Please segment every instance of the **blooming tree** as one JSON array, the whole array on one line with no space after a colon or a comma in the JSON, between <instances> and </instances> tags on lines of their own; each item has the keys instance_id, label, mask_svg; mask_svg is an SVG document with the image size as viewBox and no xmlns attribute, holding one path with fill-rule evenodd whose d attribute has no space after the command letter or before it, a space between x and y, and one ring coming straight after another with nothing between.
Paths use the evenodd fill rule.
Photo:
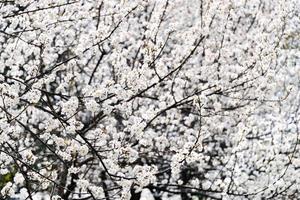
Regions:
<instances>
[{"instance_id":1,"label":"blooming tree","mask_svg":"<svg viewBox=\"0 0 300 200\"><path fill-rule=\"evenodd\" d=\"M176 198L183 199L292 199L299 197L300 173L299 131L300 81L300 32L300 2L296 0L90 0L1 0L0 5L0 179L1 199L36 199L49 198L54 200L121 199L140 199L145 188L155 200Z\"/></svg>"}]
</instances>

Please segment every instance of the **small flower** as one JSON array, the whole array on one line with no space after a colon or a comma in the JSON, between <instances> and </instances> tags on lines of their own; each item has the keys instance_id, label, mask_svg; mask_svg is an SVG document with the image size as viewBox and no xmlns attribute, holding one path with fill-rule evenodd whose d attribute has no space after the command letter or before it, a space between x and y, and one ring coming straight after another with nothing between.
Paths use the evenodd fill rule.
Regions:
<instances>
[{"instance_id":1,"label":"small flower","mask_svg":"<svg viewBox=\"0 0 300 200\"><path fill-rule=\"evenodd\" d=\"M11 182L7 182L9 183L5 183L7 184L2 188L1 193L2 196L12 196L14 194L14 190L13 185Z\"/></svg>"},{"instance_id":2,"label":"small flower","mask_svg":"<svg viewBox=\"0 0 300 200\"><path fill-rule=\"evenodd\" d=\"M32 152L31 150L24 150L24 151L20 153L23 159L23 161L27 162L29 164L34 164L37 158Z\"/></svg>"},{"instance_id":3,"label":"small flower","mask_svg":"<svg viewBox=\"0 0 300 200\"><path fill-rule=\"evenodd\" d=\"M78 152L80 156L84 156L88 154L89 150L89 148L85 145L82 146L81 145L78 151Z\"/></svg>"},{"instance_id":4,"label":"small flower","mask_svg":"<svg viewBox=\"0 0 300 200\"><path fill-rule=\"evenodd\" d=\"M52 197L51 200L62 200L62 198L58 195L56 195Z\"/></svg>"},{"instance_id":5,"label":"small flower","mask_svg":"<svg viewBox=\"0 0 300 200\"><path fill-rule=\"evenodd\" d=\"M90 184L88 180L80 179L76 181L78 189L79 188L85 190L89 187Z\"/></svg>"},{"instance_id":6,"label":"small flower","mask_svg":"<svg viewBox=\"0 0 300 200\"><path fill-rule=\"evenodd\" d=\"M20 173L16 173L14 177L14 183L18 185L19 185L23 184L24 180L25 180L22 174Z\"/></svg>"}]
</instances>

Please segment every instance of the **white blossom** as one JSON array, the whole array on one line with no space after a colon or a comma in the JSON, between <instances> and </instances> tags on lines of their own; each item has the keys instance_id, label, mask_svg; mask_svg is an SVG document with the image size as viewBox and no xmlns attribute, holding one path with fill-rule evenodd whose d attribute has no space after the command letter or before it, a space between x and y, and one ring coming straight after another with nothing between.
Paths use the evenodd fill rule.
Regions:
<instances>
[{"instance_id":1,"label":"white blossom","mask_svg":"<svg viewBox=\"0 0 300 200\"><path fill-rule=\"evenodd\" d=\"M176 199L195 198L198 192L206 195L208 199L297 199L299 195L299 137L300 63L299 16L300 4L298 0L213 0L171 0L101 0L81 0L77 1L57 0L17 0L0 2L0 171L1 199L24 199L28 198L39 199L102 198L130 199L150 193L146 198Z\"/></svg>"}]
</instances>

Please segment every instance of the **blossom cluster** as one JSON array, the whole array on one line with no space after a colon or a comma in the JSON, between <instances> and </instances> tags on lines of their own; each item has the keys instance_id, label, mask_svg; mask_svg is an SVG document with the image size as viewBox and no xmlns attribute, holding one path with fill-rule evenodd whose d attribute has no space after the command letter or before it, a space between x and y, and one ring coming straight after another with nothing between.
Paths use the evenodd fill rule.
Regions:
<instances>
[{"instance_id":1,"label":"blossom cluster","mask_svg":"<svg viewBox=\"0 0 300 200\"><path fill-rule=\"evenodd\" d=\"M300 2L295 0L102 0L5 0L0 2L0 199L14 198L23 200L27 199L46 198L53 200L84 199L140 199L146 193L156 199L271 199L295 199L299 196L300 174L299 128L300 84Z\"/></svg>"}]
</instances>

